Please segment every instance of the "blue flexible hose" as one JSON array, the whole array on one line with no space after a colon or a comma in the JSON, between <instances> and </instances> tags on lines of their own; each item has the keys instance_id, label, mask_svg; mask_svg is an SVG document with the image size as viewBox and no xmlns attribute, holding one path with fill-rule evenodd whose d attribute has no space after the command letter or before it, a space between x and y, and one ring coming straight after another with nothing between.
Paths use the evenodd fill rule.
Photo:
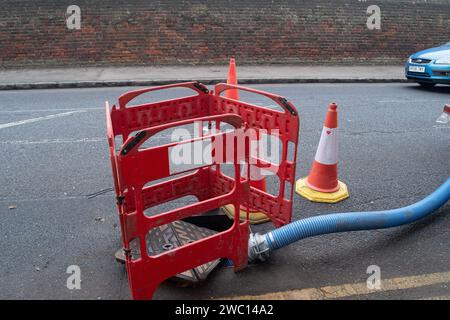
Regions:
<instances>
[{"instance_id":1,"label":"blue flexible hose","mask_svg":"<svg viewBox=\"0 0 450 320\"><path fill-rule=\"evenodd\" d=\"M316 216L296 221L274 230L264 235L265 242L271 251L288 245L299 240L309 237L325 234L352 231L377 229L390 228L410 223L425 217L444 205L450 198L450 177L437 190L422 200L418 202L408 206L396 209L384 211L360 212L338 213Z\"/></svg>"}]
</instances>

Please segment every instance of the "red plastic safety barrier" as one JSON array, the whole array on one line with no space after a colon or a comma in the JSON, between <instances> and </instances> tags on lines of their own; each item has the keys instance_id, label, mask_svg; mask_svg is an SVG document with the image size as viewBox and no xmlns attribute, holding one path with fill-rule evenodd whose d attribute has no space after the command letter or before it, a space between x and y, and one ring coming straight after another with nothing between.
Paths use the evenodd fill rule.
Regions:
<instances>
[{"instance_id":1,"label":"red plastic safety barrier","mask_svg":"<svg viewBox=\"0 0 450 320\"><path fill-rule=\"evenodd\" d=\"M277 228L290 222L292 215L292 204L293 186L295 182L295 171L298 139L299 121L297 110L291 103L281 96L245 87L225 84L217 84L214 91L215 97L212 102L213 113L234 113L240 116L248 128L254 129L258 132L263 130L268 133L276 136L281 141L282 152L279 164L269 163L264 159L258 158L251 154L249 162L265 170L268 170L277 175L279 179L279 192L277 196L271 194L263 191L257 188L251 187L249 197L245 202L246 206L266 214L272 221ZM282 108L284 112L239 101L220 97L221 93L230 88L233 88L261 95L266 97L272 100ZM290 160L288 157L289 144L291 145L290 156ZM286 190L288 184L290 188Z\"/></svg>"},{"instance_id":2,"label":"red plastic safety barrier","mask_svg":"<svg viewBox=\"0 0 450 320\"><path fill-rule=\"evenodd\" d=\"M142 89L128 92L119 97L119 107L106 105L107 134L124 249L126 256L126 266L133 299L149 299L162 281L179 273L219 258L228 258L232 260L236 271L246 266L248 245L248 221L239 222L239 207L245 203L268 215L277 227L290 222L292 211L292 187L290 194L285 194L285 183L293 185L295 177L295 162L299 121L295 107L282 97L244 87L221 84L216 85L213 93L203 85L196 82L183 83ZM151 256L147 255L146 238L151 229L182 219L207 212L231 203L235 208L235 219L231 228L197 241L173 248L162 254ZM143 147L156 134L172 128L195 123L215 123L218 129L221 123L226 123L238 131L267 129L270 135L272 129L277 129L277 136L282 143L282 159L278 165L270 164L252 155L247 144L243 152L238 152L233 136L234 132L218 130L210 134L157 146ZM222 155L212 152L211 161L192 168L173 170L170 159L170 151L182 144L193 144L197 142L208 142L213 146L212 151L221 148L233 151L234 178L225 175L219 168L223 160ZM280 193L276 196L249 186L248 177L240 177L242 163L253 163L272 172L280 178ZM131 100L144 93L176 87L191 88L196 94L192 96L132 106L127 106ZM221 97L221 92L231 88L248 91L266 96L282 107L283 112ZM194 195L199 202L155 215L146 215L147 211L158 205L188 195ZM138 242L139 256L131 255L131 244L134 240ZM292 160L286 159L289 141L294 147ZM119 135L123 138L120 149L116 149L116 139Z\"/></svg>"}]
</instances>

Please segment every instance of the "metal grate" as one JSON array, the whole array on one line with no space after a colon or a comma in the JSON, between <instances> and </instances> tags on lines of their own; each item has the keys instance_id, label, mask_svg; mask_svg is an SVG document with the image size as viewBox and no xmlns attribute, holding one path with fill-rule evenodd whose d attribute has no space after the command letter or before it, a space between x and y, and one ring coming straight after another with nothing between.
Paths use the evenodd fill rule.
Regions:
<instances>
[{"instance_id":1,"label":"metal grate","mask_svg":"<svg viewBox=\"0 0 450 320\"><path fill-rule=\"evenodd\" d=\"M154 256L175 248L195 241L217 233L216 231L201 227L182 221L176 221L153 229L149 233L149 234L146 240L147 248L149 256ZM218 259L183 272L176 275L172 280L182 280L186 282L198 282L204 280L211 271L221 262ZM140 257L139 247L138 243L133 243L130 247L132 256L136 257ZM125 263L125 257L122 249L116 252L116 260L122 263Z\"/></svg>"}]
</instances>

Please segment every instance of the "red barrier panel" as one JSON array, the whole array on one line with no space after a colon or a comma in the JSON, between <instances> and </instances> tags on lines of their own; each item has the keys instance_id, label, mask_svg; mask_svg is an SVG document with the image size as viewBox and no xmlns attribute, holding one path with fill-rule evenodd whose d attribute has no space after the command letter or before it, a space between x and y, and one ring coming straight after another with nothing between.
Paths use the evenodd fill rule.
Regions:
<instances>
[{"instance_id":1,"label":"red barrier panel","mask_svg":"<svg viewBox=\"0 0 450 320\"><path fill-rule=\"evenodd\" d=\"M296 108L282 96L277 95L245 87L223 84L217 84L214 91L215 97L212 102L212 113L234 113L240 116L248 128L256 129L258 136L261 130L265 130L268 134L276 136L281 142L282 146L282 152L279 164L269 163L263 159L250 155L252 164L269 171L278 176L279 180L279 191L277 196L265 192L257 188L251 187L249 197L245 202L246 206L266 214L272 221L277 228L290 222L292 217L292 208L293 188L295 181L295 170L298 140L299 124L298 114ZM258 106L235 100L223 98L220 95L226 90L232 88L236 88L240 90L264 96L275 102L284 111L280 111L265 107ZM288 157L289 143L291 144L290 160ZM289 189L285 188L289 185Z\"/></svg>"},{"instance_id":2,"label":"red barrier panel","mask_svg":"<svg viewBox=\"0 0 450 320\"><path fill-rule=\"evenodd\" d=\"M119 107L106 105L107 132L113 175L129 282L133 299L149 299L162 281L184 271L220 258L228 258L232 260L237 271L247 265L248 235L248 221L239 222L239 207L247 203L268 215L277 227L290 222L292 206L292 189L289 195L285 195L285 183L295 183L295 159L298 135L298 118L295 108L282 97L243 87L220 84L215 87L215 92L210 92L203 84L193 82L146 88L128 92L119 97ZM234 224L228 229L191 243L168 249L165 253L152 256L147 253L146 240L150 230L169 223L216 209L231 203L235 209ZM239 138L253 129L258 133L262 129L270 131L278 128L277 136L282 142L282 159L278 165L269 164L251 154L248 140L241 149L237 147ZM250 187L248 177L241 177L242 164L252 162L275 173L281 181L279 195L275 196ZM172 128L204 123L215 124L217 130L186 139L155 146L146 146L159 134ZM273 110L225 98L219 94L232 87L266 96L281 106L284 111ZM187 88L193 90L193 96L131 106L127 106L133 99L147 92L164 90L170 88ZM172 156L176 150L198 145L211 146L205 153L207 161L185 168L173 162ZM198 202L161 213L153 212L156 206L188 195L197 197ZM221 164L228 161L221 150L231 151L234 178L226 175L220 169ZM287 160L287 142L294 143L293 159ZM132 242L137 242L138 254L132 254ZM220 130L221 123L230 126L234 130ZM115 141L120 135L123 139L118 150Z\"/></svg>"}]
</instances>

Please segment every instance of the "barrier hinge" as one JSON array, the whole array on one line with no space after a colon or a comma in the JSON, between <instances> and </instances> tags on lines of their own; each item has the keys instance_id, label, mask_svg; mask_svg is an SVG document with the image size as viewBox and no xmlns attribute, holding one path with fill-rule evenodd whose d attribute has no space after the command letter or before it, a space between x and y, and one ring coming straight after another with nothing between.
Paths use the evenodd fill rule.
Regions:
<instances>
[{"instance_id":1,"label":"barrier hinge","mask_svg":"<svg viewBox=\"0 0 450 320\"><path fill-rule=\"evenodd\" d=\"M198 82L196 82L193 84L194 86L195 87L206 94L210 93L209 92L208 88L202 84Z\"/></svg>"},{"instance_id":2,"label":"barrier hinge","mask_svg":"<svg viewBox=\"0 0 450 320\"><path fill-rule=\"evenodd\" d=\"M135 135L123 148L121 152L122 155L125 155L129 153L131 149L132 149L140 142L146 137L147 132L144 130L142 130Z\"/></svg>"},{"instance_id":3,"label":"barrier hinge","mask_svg":"<svg viewBox=\"0 0 450 320\"><path fill-rule=\"evenodd\" d=\"M118 206L119 205L123 205L125 201L125 195L120 195L116 197L117 201Z\"/></svg>"},{"instance_id":4,"label":"barrier hinge","mask_svg":"<svg viewBox=\"0 0 450 320\"><path fill-rule=\"evenodd\" d=\"M296 110L293 108L291 106L287 100L288 99L286 99L282 97L280 97L279 100L283 105L292 115L296 116L297 114Z\"/></svg>"}]
</instances>

